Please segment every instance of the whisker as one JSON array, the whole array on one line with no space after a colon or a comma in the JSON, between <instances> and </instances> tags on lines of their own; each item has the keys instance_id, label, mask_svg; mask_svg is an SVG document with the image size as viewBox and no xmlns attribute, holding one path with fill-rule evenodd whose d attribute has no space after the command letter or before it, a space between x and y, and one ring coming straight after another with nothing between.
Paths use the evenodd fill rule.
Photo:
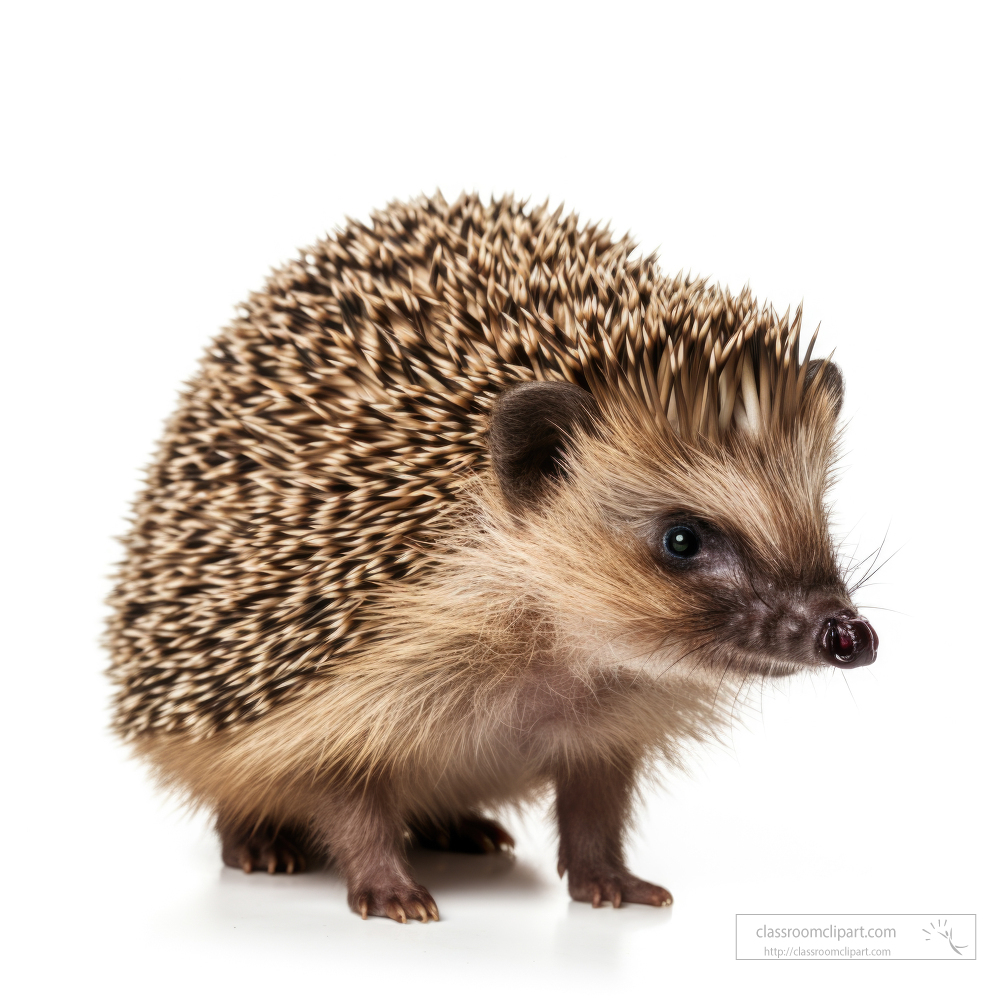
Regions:
<instances>
[{"instance_id":1,"label":"whisker","mask_svg":"<svg viewBox=\"0 0 1000 1000\"><path fill-rule=\"evenodd\" d=\"M880 563L875 565L855 584L850 587L848 593L852 594L862 587L866 585L870 579L896 556L902 550L903 546L896 550Z\"/></svg>"},{"instance_id":2,"label":"whisker","mask_svg":"<svg viewBox=\"0 0 1000 1000\"><path fill-rule=\"evenodd\" d=\"M660 672L655 676L658 681L667 670L671 670L685 659L712 644L713 640L710 639L705 642L687 651L671 663L662 668Z\"/></svg>"},{"instance_id":3,"label":"whisker","mask_svg":"<svg viewBox=\"0 0 1000 1000\"><path fill-rule=\"evenodd\" d=\"M752 579L748 580L748 581L752 590L759 601L772 611L774 610L773 606L764 599L757 590L757 589Z\"/></svg>"},{"instance_id":4,"label":"whisker","mask_svg":"<svg viewBox=\"0 0 1000 1000\"><path fill-rule=\"evenodd\" d=\"M753 672L750 668L746 668L732 705L730 721L730 734L733 735L734 728L739 704L743 688L747 681L753 676Z\"/></svg>"},{"instance_id":5,"label":"whisker","mask_svg":"<svg viewBox=\"0 0 1000 1000\"><path fill-rule=\"evenodd\" d=\"M848 691L854 703L856 708L858 708L857 702L850 687L845 671L841 670L837 672L839 672L844 682L847 686Z\"/></svg>"},{"instance_id":6,"label":"whisker","mask_svg":"<svg viewBox=\"0 0 1000 1000\"><path fill-rule=\"evenodd\" d=\"M891 522L887 527L882 540L879 545L875 553L873 562L877 562L888 536L889 530L891 526Z\"/></svg>"},{"instance_id":7,"label":"whisker","mask_svg":"<svg viewBox=\"0 0 1000 1000\"><path fill-rule=\"evenodd\" d=\"M714 696L712 706L714 712L718 699L719 694L727 676L731 666L732 665L728 661L721 677Z\"/></svg>"},{"instance_id":8,"label":"whisker","mask_svg":"<svg viewBox=\"0 0 1000 1000\"><path fill-rule=\"evenodd\" d=\"M848 580L870 561L877 558L881 548L879 547L860 559L855 559L845 565L845 575Z\"/></svg>"}]
</instances>

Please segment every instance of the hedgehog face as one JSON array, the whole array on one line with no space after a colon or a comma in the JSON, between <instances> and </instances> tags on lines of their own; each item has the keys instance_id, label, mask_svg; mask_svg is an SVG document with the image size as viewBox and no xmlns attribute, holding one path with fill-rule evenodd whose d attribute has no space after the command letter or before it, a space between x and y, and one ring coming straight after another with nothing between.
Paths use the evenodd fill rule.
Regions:
<instances>
[{"instance_id":1,"label":"hedgehog face","mask_svg":"<svg viewBox=\"0 0 1000 1000\"><path fill-rule=\"evenodd\" d=\"M781 432L761 437L736 427L723 440L686 441L654 421L637 419L635 406L596 400L580 388L560 383L529 383L508 391L498 401L491 430L491 454L503 498L517 520L512 543L532 583L578 659L607 666L612 661L654 673L687 667L775 675L826 665L857 666L873 662L878 647L875 632L853 605L841 576L829 533L824 501L840 394L817 392L812 409Z\"/></svg>"},{"instance_id":2,"label":"hedgehog face","mask_svg":"<svg viewBox=\"0 0 1000 1000\"><path fill-rule=\"evenodd\" d=\"M662 621L662 627L697 661L771 675L792 673L804 667L830 664L849 668L874 661L878 640L869 624L858 616L839 574L821 513L811 526L804 517L788 523L772 510L769 529L746 532L736 518L722 518L696 508L692 497L686 508L672 505L639 529L655 566L656 583L649 574L648 585L666 608L683 607L679 623ZM766 501L774 491L773 482L758 498ZM745 498L749 485L745 477L740 485ZM757 525L765 523L764 511L758 511Z\"/></svg>"}]
</instances>

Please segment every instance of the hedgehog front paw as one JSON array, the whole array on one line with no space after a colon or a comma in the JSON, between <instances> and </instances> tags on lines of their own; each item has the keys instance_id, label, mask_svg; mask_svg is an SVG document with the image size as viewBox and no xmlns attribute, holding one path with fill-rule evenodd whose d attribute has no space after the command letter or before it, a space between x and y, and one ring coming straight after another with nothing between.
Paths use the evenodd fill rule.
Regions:
<instances>
[{"instance_id":1,"label":"hedgehog front paw","mask_svg":"<svg viewBox=\"0 0 1000 1000\"><path fill-rule=\"evenodd\" d=\"M243 835L227 837L223 842L222 859L227 866L242 869L247 875L255 871L266 871L271 874L280 873L292 874L306 870L305 854L293 836L281 830L274 833L264 830Z\"/></svg>"},{"instance_id":2,"label":"hedgehog front paw","mask_svg":"<svg viewBox=\"0 0 1000 1000\"><path fill-rule=\"evenodd\" d=\"M425 923L429 920L439 921L439 913L435 902L427 889L415 883L410 882L384 887L366 887L350 890L348 900L351 909L359 913L364 920L369 916L384 916L405 924L408 918L418 920Z\"/></svg>"},{"instance_id":3,"label":"hedgehog front paw","mask_svg":"<svg viewBox=\"0 0 1000 1000\"><path fill-rule=\"evenodd\" d=\"M660 907L672 905L673 897L667 889L637 878L625 869L608 869L595 867L570 868L568 881L569 893L574 900L591 903L596 909L605 901L610 902L617 909L623 902L643 904Z\"/></svg>"}]
</instances>

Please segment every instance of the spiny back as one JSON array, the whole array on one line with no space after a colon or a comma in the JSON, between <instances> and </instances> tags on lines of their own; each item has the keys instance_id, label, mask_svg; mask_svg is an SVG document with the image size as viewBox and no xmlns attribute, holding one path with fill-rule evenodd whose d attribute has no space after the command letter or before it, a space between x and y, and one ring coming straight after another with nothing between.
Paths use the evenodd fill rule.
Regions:
<instances>
[{"instance_id":1,"label":"spiny back","mask_svg":"<svg viewBox=\"0 0 1000 1000\"><path fill-rule=\"evenodd\" d=\"M276 273L215 341L170 423L139 500L112 606L109 640L118 690L116 727L127 739L154 730L202 735L246 724L302 692L306 685L364 640L358 612L382 583L418 575L430 556L422 546L455 516L463 481L488 467L486 432L490 404L499 389L519 380L564 380L622 396L652 416L669 436L720 438L737 424L761 434L792 420L803 397L804 367L797 358L798 325L759 308L747 291L737 297L697 280L663 278L651 259L632 258L633 243L613 241L608 230L506 198L484 205L473 195L448 205L439 194L373 214L371 226L353 222Z\"/></svg>"}]
</instances>

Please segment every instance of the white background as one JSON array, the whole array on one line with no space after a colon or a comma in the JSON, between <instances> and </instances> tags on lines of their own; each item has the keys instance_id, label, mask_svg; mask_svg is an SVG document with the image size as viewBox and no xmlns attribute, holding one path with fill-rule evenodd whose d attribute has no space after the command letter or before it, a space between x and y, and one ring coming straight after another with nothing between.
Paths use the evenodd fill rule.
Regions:
<instances>
[{"instance_id":1,"label":"white background","mask_svg":"<svg viewBox=\"0 0 1000 1000\"><path fill-rule=\"evenodd\" d=\"M484 996L554 996L596 992L689 997L996 996L997 973L996 524L998 27L995 4L470 4L38 3L10 5L0 27L2 88L3 564L3 939L8 996ZM268 271L345 217L435 188L546 197L635 234L669 272L691 269L785 306L800 301L847 374L847 451L835 500L848 551L900 550L864 595L883 645L874 668L803 677L755 696L756 710L649 797L631 853L636 870L675 892L673 911L591 909L569 901L555 875L554 836L542 810L516 820L518 861L421 856L417 867L446 917L439 925L405 927L349 914L337 876L268 877L223 870L203 817L186 817L159 796L108 734L101 627L115 542L156 437L206 343ZM977 962L735 962L736 912L978 913Z\"/></svg>"}]
</instances>

